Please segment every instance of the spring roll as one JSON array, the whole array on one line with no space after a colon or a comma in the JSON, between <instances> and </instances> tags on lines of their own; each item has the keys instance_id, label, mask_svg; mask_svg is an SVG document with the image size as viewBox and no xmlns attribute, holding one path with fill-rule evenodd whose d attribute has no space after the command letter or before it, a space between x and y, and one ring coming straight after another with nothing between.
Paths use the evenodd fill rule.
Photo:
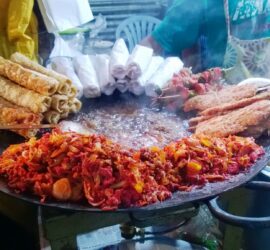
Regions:
<instances>
[{"instance_id":1,"label":"spring roll","mask_svg":"<svg viewBox=\"0 0 270 250\"><path fill-rule=\"evenodd\" d=\"M12 62L3 58L0 58L0 75L1 75L9 79L26 88L34 91L43 95L47 95L49 96L55 93L56 93L57 90L59 86L59 82L55 79L29 69L24 68L20 65Z\"/></svg>"},{"instance_id":2,"label":"spring roll","mask_svg":"<svg viewBox=\"0 0 270 250\"><path fill-rule=\"evenodd\" d=\"M48 69L37 63L29 59L29 58L18 52L16 52L12 54L10 59L14 62L19 64L31 70L33 70L43 74L50 77L55 78L58 82L59 80L60 85L71 85L71 80L65 76L50 69ZM61 86L58 87L61 88Z\"/></svg>"},{"instance_id":3,"label":"spring roll","mask_svg":"<svg viewBox=\"0 0 270 250\"><path fill-rule=\"evenodd\" d=\"M60 114L60 118L63 119L67 118L69 115L69 110L65 111Z\"/></svg>"},{"instance_id":4,"label":"spring roll","mask_svg":"<svg viewBox=\"0 0 270 250\"><path fill-rule=\"evenodd\" d=\"M61 114L58 112L54 110L50 110L44 113L44 117L47 122L51 124L57 124L61 118Z\"/></svg>"},{"instance_id":5,"label":"spring roll","mask_svg":"<svg viewBox=\"0 0 270 250\"><path fill-rule=\"evenodd\" d=\"M57 88L57 93L63 95L67 95L69 93L72 86L71 86L67 84L60 84L58 90Z\"/></svg>"},{"instance_id":6,"label":"spring roll","mask_svg":"<svg viewBox=\"0 0 270 250\"><path fill-rule=\"evenodd\" d=\"M42 117L29 111L27 111L23 108L13 108L3 107L5 108L0 108L0 124L3 125L11 125L24 124L37 125L41 123ZM30 138L36 135L38 129L20 129L16 130L10 130L26 138Z\"/></svg>"},{"instance_id":7,"label":"spring roll","mask_svg":"<svg viewBox=\"0 0 270 250\"><path fill-rule=\"evenodd\" d=\"M68 110L72 113L76 113L81 109L82 105L82 104L77 98L73 98L75 99L71 99L69 102L69 103L70 110Z\"/></svg>"},{"instance_id":8,"label":"spring roll","mask_svg":"<svg viewBox=\"0 0 270 250\"><path fill-rule=\"evenodd\" d=\"M15 108L20 107L12 103L1 97L0 98L0 108L6 107L11 108Z\"/></svg>"},{"instance_id":9,"label":"spring roll","mask_svg":"<svg viewBox=\"0 0 270 250\"><path fill-rule=\"evenodd\" d=\"M51 97L45 96L43 96L31 90L26 89L16 84L5 78L0 76L0 96L12 103L29 109L33 112L36 113L42 113L47 111L51 105Z\"/></svg>"},{"instance_id":10,"label":"spring roll","mask_svg":"<svg viewBox=\"0 0 270 250\"><path fill-rule=\"evenodd\" d=\"M70 89L67 95L69 98L74 98L76 96L77 92L77 91L76 87L72 85L70 88Z\"/></svg>"},{"instance_id":11,"label":"spring roll","mask_svg":"<svg viewBox=\"0 0 270 250\"><path fill-rule=\"evenodd\" d=\"M52 109L57 111L61 113L64 112L69 109L68 102L68 97L64 95L62 95L56 94L58 95L53 95L52 98L51 107Z\"/></svg>"},{"instance_id":12,"label":"spring roll","mask_svg":"<svg viewBox=\"0 0 270 250\"><path fill-rule=\"evenodd\" d=\"M32 125L36 124L40 124L42 119L42 115L36 114L27 109L18 106L11 103L0 97L0 124L3 125L7 125L28 124ZM11 130L18 134L26 138L34 137L37 132L37 129L21 129L19 130Z\"/></svg>"},{"instance_id":13,"label":"spring roll","mask_svg":"<svg viewBox=\"0 0 270 250\"><path fill-rule=\"evenodd\" d=\"M79 98L81 98L83 94L83 88L82 84L79 79L75 72L72 61L70 58L62 57L56 57L50 60L52 61L51 65L52 69L58 72L59 73L66 75L70 80L71 78L72 83L76 88L77 90L77 94L75 95Z\"/></svg>"}]
</instances>

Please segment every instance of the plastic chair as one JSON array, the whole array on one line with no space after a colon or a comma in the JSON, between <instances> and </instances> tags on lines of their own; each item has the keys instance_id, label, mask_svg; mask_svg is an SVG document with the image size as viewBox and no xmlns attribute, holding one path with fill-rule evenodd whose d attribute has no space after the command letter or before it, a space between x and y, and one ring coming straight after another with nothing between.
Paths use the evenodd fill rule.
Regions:
<instances>
[{"instance_id":1,"label":"plastic chair","mask_svg":"<svg viewBox=\"0 0 270 250\"><path fill-rule=\"evenodd\" d=\"M134 16L124 20L124 21L120 23L116 30L116 39L121 38L122 38L126 41L128 49L131 52L137 43L138 44L145 36L150 35L156 26L156 25L160 23L160 20L154 17L150 16Z\"/></svg>"}]
</instances>

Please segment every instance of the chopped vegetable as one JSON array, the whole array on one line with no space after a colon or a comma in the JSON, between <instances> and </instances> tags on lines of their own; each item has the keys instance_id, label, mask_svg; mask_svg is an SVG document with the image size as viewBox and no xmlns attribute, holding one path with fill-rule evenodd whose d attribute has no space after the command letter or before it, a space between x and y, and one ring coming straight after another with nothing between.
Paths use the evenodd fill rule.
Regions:
<instances>
[{"instance_id":1,"label":"chopped vegetable","mask_svg":"<svg viewBox=\"0 0 270 250\"><path fill-rule=\"evenodd\" d=\"M51 134L47 133L39 140L33 139L21 144L11 146L0 156L0 174L6 178L10 188L19 193L26 192L39 196L42 202L52 199L63 201L78 202L85 200L91 205L106 210L112 210L122 207L143 206L167 199L176 191L189 191L196 186L201 186L208 182L221 181L249 168L264 152L262 147L258 146L252 138L246 138L231 136L227 138L216 138L192 136L171 143L163 148L156 147L144 148L137 151L125 148L101 135L83 135L72 132L61 132L55 129Z\"/></svg>"}]
</instances>

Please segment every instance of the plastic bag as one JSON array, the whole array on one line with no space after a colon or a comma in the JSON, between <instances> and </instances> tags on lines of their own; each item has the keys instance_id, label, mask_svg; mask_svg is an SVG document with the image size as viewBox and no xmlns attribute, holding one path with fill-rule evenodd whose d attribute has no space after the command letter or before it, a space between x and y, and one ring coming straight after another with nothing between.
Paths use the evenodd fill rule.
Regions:
<instances>
[{"instance_id":1,"label":"plastic bag","mask_svg":"<svg viewBox=\"0 0 270 250\"><path fill-rule=\"evenodd\" d=\"M2 0L0 3L0 55L8 59L12 53L16 52L20 52L28 57L33 60L37 60L38 48L38 35L37 28L38 30L37 20L33 12L34 0Z\"/></svg>"},{"instance_id":2,"label":"plastic bag","mask_svg":"<svg viewBox=\"0 0 270 250\"><path fill-rule=\"evenodd\" d=\"M213 217L210 212L206 205L201 205L199 211L198 215L194 217L184 226L180 227L177 231L177 235L180 239L185 240L191 243L202 245L210 250L217 250L222 249L222 241L223 237L222 233L220 229L218 220Z\"/></svg>"}]
</instances>

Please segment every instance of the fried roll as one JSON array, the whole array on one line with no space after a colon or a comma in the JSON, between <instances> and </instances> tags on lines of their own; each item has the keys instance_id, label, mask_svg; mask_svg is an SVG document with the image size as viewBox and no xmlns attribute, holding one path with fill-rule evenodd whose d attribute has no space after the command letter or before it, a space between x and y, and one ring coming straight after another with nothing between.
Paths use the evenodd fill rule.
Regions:
<instances>
[{"instance_id":1,"label":"fried roll","mask_svg":"<svg viewBox=\"0 0 270 250\"><path fill-rule=\"evenodd\" d=\"M0 58L0 75L1 75L9 79L26 88L34 91L43 95L47 95L49 96L55 94L59 86L59 82L55 79L29 69L24 68L20 65L16 63L11 62L11 61Z\"/></svg>"},{"instance_id":2,"label":"fried roll","mask_svg":"<svg viewBox=\"0 0 270 250\"><path fill-rule=\"evenodd\" d=\"M57 124L61 118L61 114L58 112L54 110L51 110L47 111L45 114L44 112L44 117L47 122L51 124Z\"/></svg>"},{"instance_id":3,"label":"fried roll","mask_svg":"<svg viewBox=\"0 0 270 250\"><path fill-rule=\"evenodd\" d=\"M69 109L68 102L68 97L64 95L60 95L56 94L58 95L53 95L52 98L51 108L54 110L59 111L57 112L62 113L68 110Z\"/></svg>"},{"instance_id":4,"label":"fried roll","mask_svg":"<svg viewBox=\"0 0 270 250\"><path fill-rule=\"evenodd\" d=\"M31 90L29 90L18 85L5 78L0 76L0 96L12 103L30 109L32 112L37 113L42 113L47 111L51 105L51 97L45 96L43 96Z\"/></svg>"},{"instance_id":5,"label":"fried roll","mask_svg":"<svg viewBox=\"0 0 270 250\"><path fill-rule=\"evenodd\" d=\"M76 98L72 99L69 101L69 111L72 113L76 113L81 109L82 105L81 101L80 101Z\"/></svg>"},{"instance_id":6,"label":"fried roll","mask_svg":"<svg viewBox=\"0 0 270 250\"><path fill-rule=\"evenodd\" d=\"M68 117L69 115L69 110L65 111L60 114L60 118L63 119Z\"/></svg>"},{"instance_id":7,"label":"fried roll","mask_svg":"<svg viewBox=\"0 0 270 250\"><path fill-rule=\"evenodd\" d=\"M24 124L28 124L33 125L40 124L42 119L42 115L36 114L27 109L18 106L11 103L0 97L0 124L3 125L11 125ZM18 134L26 138L34 137L37 132L37 129L22 129L18 130L11 130L13 131Z\"/></svg>"},{"instance_id":8,"label":"fried roll","mask_svg":"<svg viewBox=\"0 0 270 250\"><path fill-rule=\"evenodd\" d=\"M69 93L66 95L70 98L74 98L76 96L77 92L77 91L76 87L72 85L70 88Z\"/></svg>"},{"instance_id":9,"label":"fried roll","mask_svg":"<svg viewBox=\"0 0 270 250\"><path fill-rule=\"evenodd\" d=\"M17 52L13 54L12 54L10 59L14 62L19 64L31 70L33 70L43 74L49 77L51 77L55 79L59 82L59 86L58 87L57 92L61 94L67 94L69 90L69 86L71 86L71 80L64 75L57 72L53 70L49 69L46 68L31 60L27 57Z\"/></svg>"}]
</instances>

